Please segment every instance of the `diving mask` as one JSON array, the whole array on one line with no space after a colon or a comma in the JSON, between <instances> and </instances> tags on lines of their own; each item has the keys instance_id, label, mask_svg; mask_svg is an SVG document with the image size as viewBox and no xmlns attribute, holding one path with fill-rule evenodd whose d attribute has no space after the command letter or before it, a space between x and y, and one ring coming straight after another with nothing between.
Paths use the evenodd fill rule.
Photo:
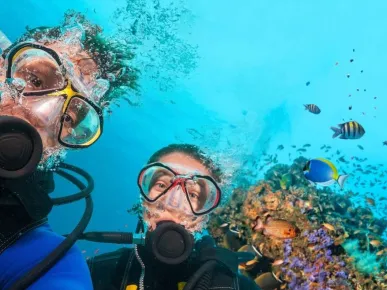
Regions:
<instances>
[{"instance_id":1,"label":"diving mask","mask_svg":"<svg viewBox=\"0 0 387 290\"><path fill-rule=\"evenodd\" d=\"M162 163L152 163L142 169L138 177L138 185L142 195L148 202L153 203L160 199L161 197L165 197L164 202L169 208L178 209L183 211L189 215L193 214L198 216L206 214L210 212L218 206L221 198L221 191L219 187L212 177L204 175L194 174L180 174L174 170Z\"/></svg>"},{"instance_id":2,"label":"diving mask","mask_svg":"<svg viewBox=\"0 0 387 290\"><path fill-rule=\"evenodd\" d=\"M22 79L25 83L25 87L22 94L23 98L23 105L30 110L33 115L37 118L37 123L39 127L44 128L57 136L59 143L63 146L73 148L85 148L95 143L102 134L103 124L102 110L98 106L88 99L86 90L80 81L66 69L66 61L63 61L55 51L51 49L41 45L33 43L21 43L12 49L8 54L6 58L7 67L6 76L9 79Z\"/></svg>"}]
</instances>

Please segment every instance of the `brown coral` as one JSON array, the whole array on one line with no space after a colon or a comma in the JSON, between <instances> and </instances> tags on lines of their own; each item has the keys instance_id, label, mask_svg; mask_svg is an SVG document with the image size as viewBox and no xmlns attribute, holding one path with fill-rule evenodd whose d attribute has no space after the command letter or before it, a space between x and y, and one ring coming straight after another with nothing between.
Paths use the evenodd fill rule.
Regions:
<instances>
[{"instance_id":1,"label":"brown coral","mask_svg":"<svg viewBox=\"0 0 387 290\"><path fill-rule=\"evenodd\" d=\"M268 210L273 211L277 210L278 207L280 203L281 192L279 191L275 192L270 192L266 195L264 196L263 200L265 205L265 209Z\"/></svg>"},{"instance_id":2,"label":"brown coral","mask_svg":"<svg viewBox=\"0 0 387 290\"><path fill-rule=\"evenodd\" d=\"M288 190L281 189L277 190L276 183L270 181L278 181L278 175L271 169L272 174L265 175L272 179L261 181L248 189L244 188L235 189L230 201L225 207L217 209L209 225L209 230L215 237L220 245L230 248L228 244L224 242L225 233L219 226L227 222L230 226L238 228L240 238L245 244L253 246L263 255L256 264L260 272L269 272L274 269L270 264L275 260L284 259L284 240L273 238L262 233L253 231L251 226L256 217L265 218L268 214L274 219L282 219L293 223L303 232L291 241L292 252L290 258L296 258L307 261L315 261L314 267L324 270L329 271L334 274L344 272L348 274L348 279L334 289L353 289L358 285L367 285L367 289L383 289L387 281L387 276L383 266L379 273L373 277L359 273L354 266L353 260L342 251L340 246L347 238L351 239L355 238L359 240L361 249L367 251L367 247L376 253L379 249L370 248L368 239L379 239L387 225L375 219L370 210L354 206L350 200L350 192L346 195L334 193L329 187L319 191L300 177ZM333 242L332 249L334 259L346 261L344 266L337 263L328 261L319 248L320 244L310 242L307 237L307 233L320 229L323 223L332 225L336 229L327 232ZM300 280L307 280L302 271L294 271ZM321 285L314 282L309 285L313 289L318 289ZM302 162L299 164L293 163L293 171L302 166ZM287 268L289 264L283 263L278 271ZM254 278L256 271L244 273ZM286 174L287 168L281 166L281 174ZM337 281L334 275L332 282ZM383 254L379 259L385 259ZM322 256L318 259L319 252ZM282 275L286 279L286 275Z\"/></svg>"}]
</instances>

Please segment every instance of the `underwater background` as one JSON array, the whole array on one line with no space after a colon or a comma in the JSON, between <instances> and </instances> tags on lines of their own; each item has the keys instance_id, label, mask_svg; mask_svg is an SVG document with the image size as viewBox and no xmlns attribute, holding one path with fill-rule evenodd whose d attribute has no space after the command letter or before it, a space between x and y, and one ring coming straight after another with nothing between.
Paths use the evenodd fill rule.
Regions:
<instances>
[{"instance_id":1,"label":"underwater background","mask_svg":"<svg viewBox=\"0 0 387 290\"><path fill-rule=\"evenodd\" d=\"M320 157L330 159L341 173L350 175L342 191L336 183L323 193L314 190L303 180L292 186L308 188L305 192L311 196L325 197L323 204L327 205L341 199L350 200L353 204L344 206L344 213L350 207L364 210L351 218L364 219L364 215L371 215L369 222L377 218L384 225L387 204L384 171L387 177L387 146L382 145L387 139L387 89L386 85L387 49L387 20L385 16L387 5L385 1L283 1L241 0L237 1L129 0L12 1L1 0L0 29L13 41L25 31L25 27L50 26L58 25L69 8L84 13L87 18L103 27L106 34L117 35L117 39L133 41L137 46L135 64L141 73L139 93L130 92L111 108L112 114L106 117L104 134L97 144L85 150L68 153L66 161L87 170L95 179L96 187L93 193L94 213L87 231L133 231L138 220L127 212L138 200L139 192L136 184L137 174L153 152L171 143L193 143L202 147L220 163L227 176L224 187L227 197L238 187L246 192L264 179L272 186L269 191L281 190L280 202L289 201L285 195L298 195L280 187L278 182L289 170L285 167L273 169L277 164L298 165L301 169L308 159ZM63 234L71 231L81 217L84 207L83 201L53 209L49 221L56 231ZM333 139L331 127L352 120L361 123L366 132L362 138L354 140ZM376 255L383 247L373 248L363 244L362 238L355 235L360 225L352 225L344 231L354 235L344 238L361 244L377 265L379 273L387 266L384 254ZM86 257L112 250L119 246L78 241ZM333 225L335 232L346 222L331 218L328 209L321 208L317 223ZM68 194L76 190L58 178L56 196ZM321 110L320 114L313 114L305 110L304 104L317 104ZM235 217L233 223L241 227L245 220L253 217L246 213ZM304 213L306 209L294 200L290 200L292 204ZM265 173L269 170L278 170L278 179ZM381 225L377 237L379 241L385 233ZM364 274L366 279L375 275L372 269ZM366 289L384 289L380 285ZM300 199L308 200L307 195L300 195ZM312 201L311 208L320 207ZM312 232L314 227L305 225Z\"/></svg>"}]
</instances>

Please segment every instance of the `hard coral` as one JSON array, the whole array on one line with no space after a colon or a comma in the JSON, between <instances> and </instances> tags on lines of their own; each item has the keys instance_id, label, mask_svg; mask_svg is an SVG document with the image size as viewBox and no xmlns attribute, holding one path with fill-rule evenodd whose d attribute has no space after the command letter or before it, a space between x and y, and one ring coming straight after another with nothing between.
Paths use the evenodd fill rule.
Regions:
<instances>
[{"instance_id":1,"label":"hard coral","mask_svg":"<svg viewBox=\"0 0 387 290\"><path fill-rule=\"evenodd\" d=\"M223 207L217 209L210 220L209 229L210 233L214 235L219 245L224 246L230 249L237 250L244 245L254 246L261 254L256 264L250 269L245 269L243 273L255 279L263 273L271 272L286 284L282 289L386 289L387 281L385 257L387 251L381 251L382 247L375 244L370 246L371 240L381 241L381 234L387 225L385 221L375 219L371 211L365 208L357 207L351 202L351 197L356 195L350 191L346 194L337 193L330 188L317 189L309 184L304 177L302 169L307 160L303 158L297 158L291 166L280 164L274 166L265 174L265 180L261 180L249 188L243 187L235 189L229 202ZM275 238L260 231L253 231L252 226L258 216L263 222L269 216L273 219L284 220L295 225L301 230L301 234L292 239L285 239ZM292 174L292 186L281 187L281 177ZM232 234L223 227L226 224L235 228L236 232ZM352 243L347 239L352 239L355 250L345 248ZM279 260L283 260L282 264L277 265ZM271 265L277 259L276 266ZM351 255L355 251L359 255Z\"/></svg>"}]
</instances>

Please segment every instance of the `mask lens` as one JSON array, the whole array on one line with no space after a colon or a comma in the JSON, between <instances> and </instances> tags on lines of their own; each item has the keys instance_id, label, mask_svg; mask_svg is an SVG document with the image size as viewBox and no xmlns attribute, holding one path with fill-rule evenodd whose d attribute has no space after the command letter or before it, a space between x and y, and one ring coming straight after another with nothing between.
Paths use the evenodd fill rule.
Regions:
<instances>
[{"instance_id":1,"label":"mask lens","mask_svg":"<svg viewBox=\"0 0 387 290\"><path fill-rule=\"evenodd\" d=\"M163 167L159 166L153 166L144 170L140 175L138 182L140 187L143 194L152 201L156 200L157 198L167 190L168 190L172 183L172 181L175 176L173 172Z\"/></svg>"},{"instance_id":2,"label":"mask lens","mask_svg":"<svg viewBox=\"0 0 387 290\"><path fill-rule=\"evenodd\" d=\"M195 214L200 214L216 207L219 201L219 192L217 188L211 180L204 178L195 177L186 181L185 186L187 191L188 197Z\"/></svg>"},{"instance_id":3,"label":"mask lens","mask_svg":"<svg viewBox=\"0 0 387 290\"><path fill-rule=\"evenodd\" d=\"M37 92L59 90L63 89L65 86L65 80L58 63L49 53L41 49L29 48L24 48L15 54L11 61L11 77L23 79L26 83L24 91L28 93L33 92Z\"/></svg>"},{"instance_id":4,"label":"mask lens","mask_svg":"<svg viewBox=\"0 0 387 290\"><path fill-rule=\"evenodd\" d=\"M62 110L64 102L64 98L60 96L45 98L39 97L28 97L25 102L25 107L28 108L33 115L35 120L40 121L35 125L38 125L45 128L54 126L57 127L59 123Z\"/></svg>"},{"instance_id":5,"label":"mask lens","mask_svg":"<svg viewBox=\"0 0 387 290\"><path fill-rule=\"evenodd\" d=\"M67 107L65 113L62 118L60 138L61 142L67 145L72 146L82 146L87 147L94 143L99 137L101 132L101 128L100 119L98 114L96 110L87 102L82 99L77 97L73 97Z\"/></svg>"}]
</instances>

